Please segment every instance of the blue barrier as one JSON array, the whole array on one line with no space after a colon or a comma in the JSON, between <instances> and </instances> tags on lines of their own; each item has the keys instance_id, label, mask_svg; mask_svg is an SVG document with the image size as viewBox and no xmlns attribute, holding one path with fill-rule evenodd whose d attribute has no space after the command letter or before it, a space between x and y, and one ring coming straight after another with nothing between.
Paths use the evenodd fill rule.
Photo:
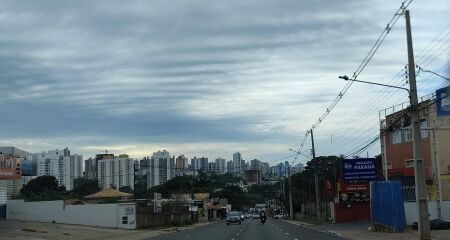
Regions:
<instances>
[{"instance_id":1,"label":"blue barrier","mask_svg":"<svg viewBox=\"0 0 450 240\"><path fill-rule=\"evenodd\" d=\"M371 197L371 217L372 225L376 228L383 228L393 232L401 232L405 229L406 225L406 220L403 199L401 185L400 181L381 181L377 182L375 181L370 183Z\"/></svg>"}]
</instances>

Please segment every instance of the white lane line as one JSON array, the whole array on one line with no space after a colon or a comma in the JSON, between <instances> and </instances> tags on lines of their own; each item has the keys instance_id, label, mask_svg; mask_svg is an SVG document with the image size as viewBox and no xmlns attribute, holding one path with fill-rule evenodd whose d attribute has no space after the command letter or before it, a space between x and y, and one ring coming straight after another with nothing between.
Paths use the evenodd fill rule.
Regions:
<instances>
[{"instance_id":1,"label":"white lane line","mask_svg":"<svg viewBox=\"0 0 450 240\"><path fill-rule=\"evenodd\" d=\"M235 234L238 236L239 236L239 233Z\"/></svg>"},{"instance_id":2,"label":"white lane line","mask_svg":"<svg viewBox=\"0 0 450 240\"><path fill-rule=\"evenodd\" d=\"M288 235L290 234L286 232L285 234Z\"/></svg>"},{"instance_id":3,"label":"white lane line","mask_svg":"<svg viewBox=\"0 0 450 240\"><path fill-rule=\"evenodd\" d=\"M298 240L296 237L294 240Z\"/></svg>"}]
</instances>

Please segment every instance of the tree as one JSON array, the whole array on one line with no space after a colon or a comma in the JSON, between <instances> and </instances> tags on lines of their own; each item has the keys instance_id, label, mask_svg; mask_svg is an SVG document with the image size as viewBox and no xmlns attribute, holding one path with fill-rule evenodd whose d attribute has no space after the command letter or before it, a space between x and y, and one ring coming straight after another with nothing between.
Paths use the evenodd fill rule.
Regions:
<instances>
[{"instance_id":1,"label":"tree","mask_svg":"<svg viewBox=\"0 0 450 240\"><path fill-rule=\"evenodd\" d=\"M131 193L131 194L133 193L133 189L129 186L123 186L119 188L119 191L127 193Z\"/></svg>"},{"instance_id":2,"label":"tree","mask_svg":"<svg viewBox=\"0 0 450 240\"><path fill-rule=\"evenodd\" d=\"M63 189L59 187L59 185L57 179L53 176L40 176L30 181L21 189L21 193L25 196L35 194L37 195L42 193L58 191Z\"/></svg>"},{"instance_id":3,"label":"tree","mask_svg":"<svg viewBox=\"0 0 450 240\"><path fill-rule=\"evenodd\" d=\"M40 176L28 182L20 191L25 200L30 201L55 200L59 200L63 199L67 197L66 190L64 186L59 186L57 179L53 176Z\"/></svg>"},{"instance_id":4,"label":"tree","mask_svg":"<svg viewBox=\"0 0 450 240\"><path fill-rule=\"evenodd\" d=\"M82 178L78 178L74 180L74 187L73 192L76 197L81 198L85 196L99 192L101 190L98 184L97 180Z\"/></svg>"}]
</instances>

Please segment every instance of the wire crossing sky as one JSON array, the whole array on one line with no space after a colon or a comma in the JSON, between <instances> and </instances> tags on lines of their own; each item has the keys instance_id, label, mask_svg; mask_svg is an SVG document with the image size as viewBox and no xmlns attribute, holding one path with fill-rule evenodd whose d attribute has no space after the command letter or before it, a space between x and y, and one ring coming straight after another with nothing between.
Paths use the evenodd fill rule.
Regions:
<instances>
[{"instance_id":1,"label":"wire crossing sky","mask_svg":"<svg viewBox=\"0 0 450 240\"><path fill-rule=\"evenodd\" d=\"M126 153L135 158L147 156L155 151L165 149L175 155L231 159L233 153L239 151L246 160L257 158L264 161L274 161L289 155L289 148L298 149L299 141L346 84L338 76L353 73L403 1L327 1L323 0L291 1L196 1L72 1L40 0L23 2L3 1L0 5L0 80L2 116L0 122L0 145L11 145L33 152L68 147L74 152L88 157L107 149L112 153ZM379 130L378 111L407 100L406 94L394 90L354 84L342 100L315 131L317 154L344 154L371 140ZM450 30L448 20L449 5L446 0L414 1L410 6L413 40L417 65L448 78L449 73ZM401 17L358 78L362 80L398 85L405 84L403 70L407 61L404 22ZM422 71L417 78L420 95L425 95L448 83L445 79ZM379 147L375 144L367 149L373 155L379 153Z\"/></svg>"}]
</instances>

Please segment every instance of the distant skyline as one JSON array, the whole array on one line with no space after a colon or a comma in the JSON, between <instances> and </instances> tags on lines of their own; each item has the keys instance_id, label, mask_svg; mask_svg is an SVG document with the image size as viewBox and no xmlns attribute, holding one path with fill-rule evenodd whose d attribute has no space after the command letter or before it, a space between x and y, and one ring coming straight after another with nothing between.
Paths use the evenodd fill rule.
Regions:
<instances>
[{"instance_id":1,"label":"distant skyline","mask_svg":"<svg viewBox=\"0 0 450 240\"><path fill-rule=\"evenodd\" d=\"M259 0L237 1L131 1L74 1L41 0L23 2L3 1L0 7L0 87L2 91L0 127L0 146L15 146L32 153L68 147L74 152L89 157L108 149L113 154L125 153L138 159L164 149L175 155L219 157L229 160L234 152L241 152L246 160L256 159L269 162L294 154L287 149L297 149L305 133L323 113L345 84L338 76L353 73L401 4L402 0L336 1L315 0L299 1L288 0L274 1ZM347 152L376 135L379 130L378 111L409 100L404 92L355 83L334 110L315 132L317 155L337 155ZM448 20L450 5L447 0L413 1L410 7L416 64L445 75L450 73L450 26ZM359 79L397 85L405 85L405 79L400 76L407 61L404 20L402 16ZM419 95L426 95L445 85L446 81L422 72L418 76ZM371 156L381 153L378 142L367 150ZM306 163L305 157L299 157L294 163ZM293 158L279 160L293 163ZM310 148L309 142L303 150Z\"/></svg>"}]
</instances>

